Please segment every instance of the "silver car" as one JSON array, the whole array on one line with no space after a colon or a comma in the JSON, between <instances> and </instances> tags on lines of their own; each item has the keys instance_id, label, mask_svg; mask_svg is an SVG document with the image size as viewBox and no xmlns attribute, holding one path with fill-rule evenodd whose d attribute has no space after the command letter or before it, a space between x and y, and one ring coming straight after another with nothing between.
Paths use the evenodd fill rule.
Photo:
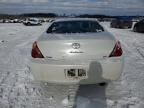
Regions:
<instances>
[{"instance_id":1,"label":"silver car","mask_svg":"<svg viewBox=\"0 0 144 108\"><path fill-rule=\"evenodd\" d=\"M33 44L31 55L32 55L31 64L31 69L34 76L35 80L47 82L51 83L70 84L78 83L81 84L93 84L106 82L110 80L117 80L120 76L123 69L123 57L122 55L123 53L120 42L117 40L107 31L94 19L73 18L71 19L60 19L56 20L50 24L48 28Z\"/></svg>"}]
</instances>

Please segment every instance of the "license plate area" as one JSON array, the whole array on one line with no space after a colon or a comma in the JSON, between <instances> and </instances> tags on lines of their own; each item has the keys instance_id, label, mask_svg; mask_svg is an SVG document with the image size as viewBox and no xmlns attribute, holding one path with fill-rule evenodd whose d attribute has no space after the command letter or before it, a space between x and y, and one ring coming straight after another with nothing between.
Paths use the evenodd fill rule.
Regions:
<instances>
[{"instance_id":1,"label":"license plate area","mask_svg":"<svg viewBox=\"0 0 144 108\"><path fill-rule=\"evenodd\" d=\"M67 69L63 70L65 71L66 78L73 79L86 79L87 77L87 73L86 69Z\"/></svg>"}]
</instances>

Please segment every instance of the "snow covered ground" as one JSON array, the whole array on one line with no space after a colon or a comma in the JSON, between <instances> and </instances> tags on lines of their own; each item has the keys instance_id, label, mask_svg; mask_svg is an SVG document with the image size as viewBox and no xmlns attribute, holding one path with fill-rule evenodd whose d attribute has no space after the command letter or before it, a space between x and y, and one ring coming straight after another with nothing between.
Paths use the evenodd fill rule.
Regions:
<instances>
[{"instance_id":1,"label":"snow covered ground","mask_svg":"<svg viewBox=\"0 0 144 108\"><path fill-rule=\"evenodd\" d=\"M121 41L123 49L124 49L125 63L124 71L121 77L118 81L112 81L109 85L105 87L101 87L97 85L77 86L79 85L63 85L51 84L36 82L33 79L29 66L30 53L32 42L47 28L47 24L43 24L43 26L32 26L27 27L21 24L0 24L0 108L72 108L73 104L78 108L144 108L144 34L140 33L135 33L130 29L118 29L110 28L108 23L103 22L102 25L118 38Z\"/></svg>"}]
</instances>

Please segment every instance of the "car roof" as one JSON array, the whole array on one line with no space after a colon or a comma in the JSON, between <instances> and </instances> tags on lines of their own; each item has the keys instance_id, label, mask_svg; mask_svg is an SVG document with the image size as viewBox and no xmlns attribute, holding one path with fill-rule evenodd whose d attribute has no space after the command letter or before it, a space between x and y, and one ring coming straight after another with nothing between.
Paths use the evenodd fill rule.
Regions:
<instances>
[{"instance_id":1,"label":"car roof","mask_svg":"<svg viewBox=\"0 0 144 108\"><path fill-rule=\"evenodd\" d=\"M56 19L52 22L56 22L69 21L97 21L97 19L91 18L59 18L61 19Z\"/></svg>"},{"instance_id":2,"label":"car roof","mask_svg":"<svg viewBox=\"0 0 144 108\"><path fill-rule=\"evenodd\" d=\"M31 20L40 20L37 18L28 18Z\"/></svg>"}]
</instances>

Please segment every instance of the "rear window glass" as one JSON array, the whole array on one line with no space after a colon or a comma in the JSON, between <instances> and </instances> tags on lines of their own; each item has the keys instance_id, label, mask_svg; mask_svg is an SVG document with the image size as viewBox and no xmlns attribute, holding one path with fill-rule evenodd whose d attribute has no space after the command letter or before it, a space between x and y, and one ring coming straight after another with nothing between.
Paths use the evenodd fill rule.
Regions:
<instances>
[{"instance_id":1,"label":"rear window glass","mask_svg":"<svg viewBox=\"0 0 144 108\"><path fill-rule=\"evenodd\" d=\"M94 32L100 32L104 31L103 27L99 25L96 21L61 21L59 22L55 22L48 28L47 33L79 33Z\"/></svg>"},{"instance_id":2,"label":"rear window glass","mask_svg":"<svg viewBox=\"0 0 144 108\"><path fill-rule=\"evenodd\" d=\"M29 21L37 22L37 20L35 19L29 19Z\"/></svg>"}]
</instances>

